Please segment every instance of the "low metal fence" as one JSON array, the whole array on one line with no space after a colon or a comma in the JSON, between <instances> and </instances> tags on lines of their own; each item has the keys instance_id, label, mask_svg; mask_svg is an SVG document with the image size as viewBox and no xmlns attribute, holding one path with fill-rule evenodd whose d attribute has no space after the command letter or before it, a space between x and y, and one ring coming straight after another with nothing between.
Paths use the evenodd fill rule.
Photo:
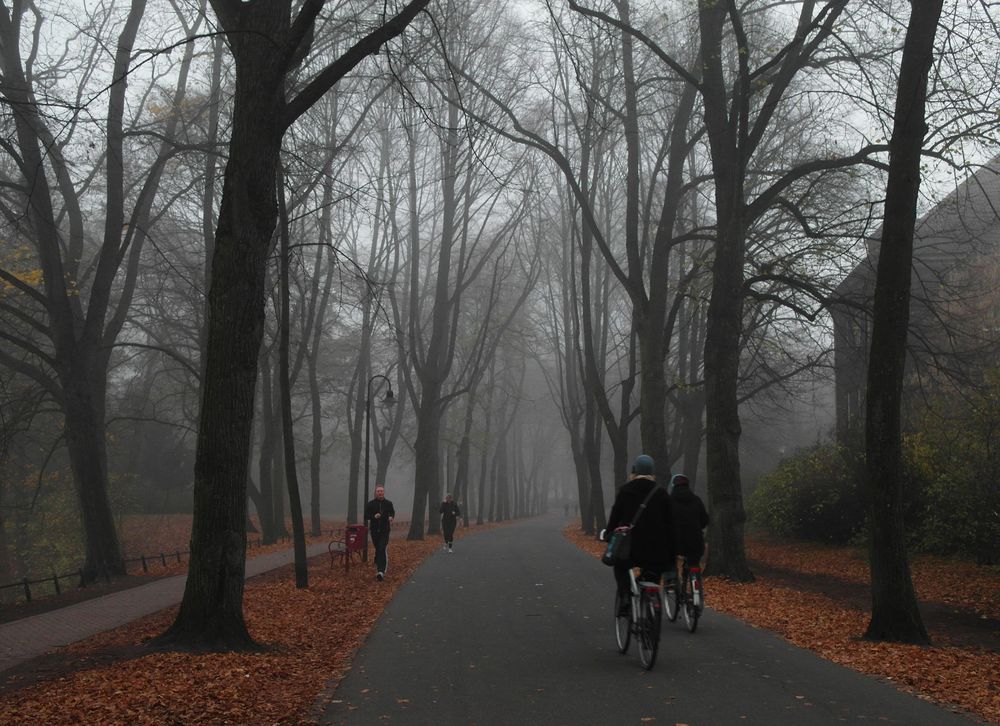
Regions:
<instances>
[{"instance_id":1,"label":"low metal fence","mask_svg":"<svg viewBox=\"0 0 1000 726\"><path fill-rule=\"evenodd\" d=\"M9 604L20 599L30 603L34 597L53 595L60 596L66 588L84 588L102 579L110 585L112 577L105 568L97 577L89 582L84 578L83 570L81 566L73 571L62 574L54 573L48 576L32 578L27 577L4 584L0 584L0 601ZM140 565L144 574L149 573L151 565L165 568L170 564L182 564L184 556L189 556L190 552L186 550L176 550L172 552L161 552L157 554L143 554L122 560L127 574L130 565ZM261 537L247 541L247 550L263 546ZM279 536L273 544L290 542L294 539L290 536ZM12 598L1 597L8 590L15 590ZM333 529L328 535L333 537ZM35 592L32 591L32 586L36 586Z\"/></svg>"}]
</instances>

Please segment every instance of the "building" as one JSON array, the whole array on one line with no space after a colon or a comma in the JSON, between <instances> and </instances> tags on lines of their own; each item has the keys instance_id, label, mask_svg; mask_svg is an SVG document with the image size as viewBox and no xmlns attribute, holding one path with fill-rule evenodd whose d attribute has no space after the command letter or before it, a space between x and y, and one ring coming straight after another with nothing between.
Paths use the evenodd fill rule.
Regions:
<instances>
[{"instance_id":1,"label":"building","mask_svg":"<svg viewBox=\"0 0 1000 726\"><path fill-rule=\"evenodd\" d=\"M911 294L906 391L927 390L929 385L952 385L956 382L975 380L985 366L997 366L1000 336L1000 157L993 158L918 221L915 231ZM834 325L834 357L837 436L842 443L864 421L864 398L880 230L867 239L867 257L839 284L834 296L839 302L830 308Z\"/></svg>"}]
</instances>

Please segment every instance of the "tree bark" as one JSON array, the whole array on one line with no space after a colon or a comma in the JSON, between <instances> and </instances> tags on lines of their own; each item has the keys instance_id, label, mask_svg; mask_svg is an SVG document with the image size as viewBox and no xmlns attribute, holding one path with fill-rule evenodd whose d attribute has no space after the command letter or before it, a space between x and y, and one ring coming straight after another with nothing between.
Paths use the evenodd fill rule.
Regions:
<instances>
[{"instance_id":1,"label":"tree bark","mask_svg":"<svg viewBox=\"0 0 1000 726\"><path fill-rule=\"evenodd\" d=\"M699 4L703 74L703 96L714 175L717 216L715 256L712 268L712 291L709 303L704 354L706 420L706 444L709 508L712 513L709 537L712 549L711 571L740 580L752 580L753 576L746 560L744 541L745 510L743 506L739 452L741 426L738 408L738 378L743 305L743 268L745 253L744 161L738 144L737 131L730 119L722 61L723 24L728 10L727 4L702 0Z\"/></svg>"},{"instance_id":2,"label":"tree bark","mask_svg":"<svg viewBox=\"0 0 1000 726\"><path fill-rule=\"evenodd\" d=\"M279 530L276 526L274 498L275 485L274 480L275 459L278 433L273 408L272 377L268 350L260 354L261 411L256 415L260 422L261 439L258 456L259 496L254 500L261 529L261 539L264 544L274 544L277 540Z\"/></svg>"},{"instance_id":3,"label":"tree bark","mask_svg":"<svg viewBox=\"0 0 1000 726\"><path fill-rule=\"evenodd\" d=\"M283 440L283 458L285 466L285 474L293 532L294 565L296 588L308 588L308 573L304 524L296 465L291 395L292 384L289 357L290 339L290 301L289 282L290 250L288 212L284 188L284 174L279 165L278 185L280 220L280 310L279 333L279 383Z\"/></svg>"},{"instance_id":4,"label":"tree bark","mask_svg":"<svg viewBox=\"0 0 1000 726\"><path fill-rule=\"evenodd\" d=\"M260 50L269 46L250 39L263 35L282 39L288 31L288 10L279 3L244 6L234 18L219 9L219 2L213 4L222 18L236 62L236 84L233 123L215 243L208 310L206 362L196 449L194 492L194 513L189 570L180 610L174 623L159 639L160 644L183 643L212 648L237 649L253 646L243 615L247 462L259 353L263 334L266 261L277 219L275 182L282 134L281 111L284 107L284 59L280 54Z\"/></svg>"},{"instance_id":5,"label":"tree bark","mask_svg":"<svg viewBox=\"0 0 1000 726\"><path fill-rule=\"evenodd\" d=\"M102 576L118 576L126 574L107 488L107 456L105 442L105 396L106 362L98 365L96 372L85 360L78 358L69 369L63 381L63 407L65 418L65 435L85 536L85 559L83 577L85 581L93 581Z\"/></svg>"},{"instance_id":6,"label":"tree bark","mask_svg":"<svg viewBox=\"0 0 1000 726\"><path fill-rule=\"evenodd\" d=\"M903 521L904 500L901 446L901 416L902 384L905 373L913 242L920 177L920 159L926 128L925 111L928 73L933 61L934 41L943 0L911 1L911 14L903 49L890 148L884 220L877 268L866 398L866 483L870 501L870 549L872 596L872 617L865 634L866 639L923 643L930 642L918 609L907 559Z\"/></svg>"}]
</instances>

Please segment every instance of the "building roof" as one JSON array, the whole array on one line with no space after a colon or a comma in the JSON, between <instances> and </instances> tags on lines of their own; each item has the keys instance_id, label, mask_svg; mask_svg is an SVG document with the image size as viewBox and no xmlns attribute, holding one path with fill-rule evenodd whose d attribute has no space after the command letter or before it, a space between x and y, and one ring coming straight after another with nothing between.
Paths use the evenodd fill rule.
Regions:
<instances>
[{"instance_id":1,"label":"building roof","mask_svg":"<svg viewBox=\"0 0 1000 726\"><path fill-rule=\"evenodd\" d=\"M985 164L918 220L915 228L913 262L914 286L926 289L933 288L954 269L966 265L971 258L1000 251L1000 155ZM836 289L839 296L858 301L871 299L874 291L874 281L882 230L881 226L866 239L867 255L845 278Z\"/></svg>"}]
</instances>

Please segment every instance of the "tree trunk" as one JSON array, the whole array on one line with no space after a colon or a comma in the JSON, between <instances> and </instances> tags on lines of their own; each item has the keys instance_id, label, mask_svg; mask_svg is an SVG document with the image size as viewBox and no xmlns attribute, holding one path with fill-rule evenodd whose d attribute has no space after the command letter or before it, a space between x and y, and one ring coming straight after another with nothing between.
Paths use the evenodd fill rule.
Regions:
<instances>
[{"instance_id":1,"label":"tree trunk","mask_svg":"<svg viewBox=\"0 0 1000 726\"><path fill-rule=\"evenodd\" d=\"M904 501L901 448L901 414L902 384L905 372L913 242L920 177L920 159L926 127L925 113L928 72L933 61L934 41L943 0L928 0L911 3L911 14L903 50L892 134L884 218L876 280L866 399L866 483L870 501L870 549L872 592L872 617L864 636L869 639L923 643L930 642L918 609L907 558L903 520Z\"/></svg>"},{"instance_id":2,"label":"tree trunk","mask_svg":"<svg viewBox=\"0 0 1000 726\"><path fill-rule=\"evenodd\" d=\"M722 50L723 26L728 9L726 4L702 0L699 4L703 67L703 96L714 175L717 216L715 254L712 270L712 289L707 317L704 358L706 417L707 490L712 518L709 533L712 555L710 566L713 572L744 581L754 579L745 556L744 537L745 511L743 506L739 452L741 426L738 408L738 381L743 302L743 268L745 249L744 161L737 145L737 135L728 115L727 88L722 69Z\"/></svg>"},{"instance_id":3,"label":"tree trunk","mask_svg":"<svg viewBox=\"0 0 1000 726\"><path fill-rule=\"evenodd\" d=\"M469 488L471 444L471 431L474 420L476 387L469 391L465 413L462 437L458 448L456 466L455 483L453 487L454 498L460 508L464 526L468 527L470 511Z\"/></svg>"},{"instance_id":4,"label":"tree trunk","mask_svg":"<svg viewBox=\"0 0 1000 726\"><path fill-rule=\"evenodd\" d=\"M586 421L584 437L585 441L584 453L587 466L589 486L588 499L588 506L589 518L584 524L584 533L593 535L603 524L606 520L606 514L604 505L603 480L601 469L603 439L599 420L595 405L592 399L588 397L586 415Z\"/></svg>"},{"instance_id":5,"label":"tree trunk","mask_svg":"<svg viewBox=\"0 0 1000 726\"><path fill-rule=\"evenodd\" d=\"M746 559L744 540L745 511L743 503L739 451L741 428L738 406L738 390L739 358L743 300L742 290L743 240L736 224L732 228L719 230L713 267L713 285L708 314L704 356L705 381L707 483L709 506L712 516L709 532L712 555L710 565L712 572L743 581L754 580Z\"/></svg>"},{"instance_id":6,"label":"tree trunk","mask_svg":"<svg viewBox=\"0 0 1000 726\"><path fill-rule=\"evenodd\" d=\"M103 382L107 369L102 365L100 375L88 375L87 365L78 362L63 381L65 424L65 436L85 534L85 560L83 575L85 581L93 581L104 575L119 576L125 574L125 568L107 490L107 456L105 443L104 392Z\"/></svg>"},{"instance_id":7,"label":"tree trunk","mask_svg":"<svg viewBox=\"0 0 1000 726\"><path fill-rule=\"evenodd\" d=\"M317 356L315 350L309 354L308 367L312 426L311 428L310 465L310 509L311 535L315 537L320 536L322 532L322 526L320 510L320 486L323 430L322 423L322 403L320 394L317 367Z\"/></svg>"},{"instance_id":8,"label":"tree trunk","mask_svg":"<svg viewBox=\"0 0 1000 726\"><path fill-rule=\"evenodd\" d=\"M593 523L594 519L591 507L589 470L585 456L580 448L574 446L573 457L574 469L576 474L577 490L578 497L581 529L586 535L594 535ZM603 527L607 520L598 523L598 527Z\"/></svg>"},{"instance_id":9,"label":"tree trunk","mask_svg":"<svg viewBox=\"0 0 1000 726\"><path fill-rule=\"evenodd\" d=\"M280 361L274 369L273 391L276 397L273 415L275 434L273 443L274 453L272 460L272 469L271 473L272 483L271 495L272 525L275 538L279 540L287 537L288 533L285 512L287 478L286 476L284 440L285 435L281 407L281 385L280 378L281 368Z\"/></svg>"},{"instance_id":10,"label":"tree trunk","mask_svg":"<svg viewBox=\"0 0 1000 726\"><path fill-rule=\"evenodd\" d=\"M495 359L490 365L488 372L487 392L483 415L485 422L485 427L482 441L478 495L476 523L480 525L484 523L484 511L486 502L489 461L492 428L495 374Z\"/></svg>"},{"instance_id":11,"label":"tree trunk","mask_svg":"<svg viewBox=\"0 0 1000 726\"><path fill-rule=\"evenodd\" d=\"M275 184L282 131L280 113L269 112L284 108L283 89L284 59L280 54L259 52L259 41L233 31L229 38L237 63L232 135L225 174L209 294L207 356L197 440L194 481L194 513L189 570L183 599L175 623L158 639L162 643L196 644L213 648L245 648L253 645L243 617L247 459L259 354L263 333L266 262L277 218ZM247 24L281 37L289 18L278 8L255 7L255 15L260 22Z\"/></svg>"},{"instance_id":12,"label":"tree trunk","mask_svg":"<svg viewBox=\"0 0 1000 726\"><path fill-rule=\"evenodd\" d=\"M440 405L440 387L428 382L421 386L421 400L416 412L417 418L417 434L414 444L414 499L412 507L410 527L407 538L411 540L423 540L425 528L429 493L437 487L432 486L432 480L436 481L439 474L440 460L440 431L442 416Z\"/></svg>"},{"instance_id":13,"label":"tree trunk","mask_svg":"<svg viewBox=\"0 0 1000 726\"><path fill-rule=\"evenodd\" d=\"M280 220L280 287L279 384L283 439L283 457L285 465L285 473L293 531L294 565L296 588L308 588L308 574L304 524L296 465L291 397L291 379L289 358L290 338L290 304L289 281L290 250L287 205L284 190L284 175L279 166L278 184Z\"/></svg>"},{"instance_id":14,"label":"tree trunk","mask_svg":"<svg viewBox=\"0 0 1000 726\"><path fill-rule=\"evenodd\" d=\"M362 490L374 491L371 482L362 482L361 462L365 456L371 457L371 453L363 450L365 443L365 412L367 408L368 382L371 375L370 353L371 349L371 299L367 295L363 301L361 336L359 355L354 375L355 386L352 392L353 405L349 406L348 421L348 430L350 442L350 455L348 471L348 523L359 523L359 497L363 497ZM362 511L367 502L361 502ZM382 481L376 476L375 481Z\"/></svg>"},{"instance_id":15,"label":"tree trunk","mask_svg":"<svg viewBox=\"0 0 1000 726\"><path fill-rule=\"evenodd\" d=\"M272 544L277 541L277 531L274 525L274 508L273 501L274 479L274 463L277 435L273 411L271 382L272 380L270 364L266 353L260 356L261 378L261 410L258 415L260 423L261 438L258 457L259 496L254 500L261 529L262 544Z\"/></svg>"}]
</instances>

